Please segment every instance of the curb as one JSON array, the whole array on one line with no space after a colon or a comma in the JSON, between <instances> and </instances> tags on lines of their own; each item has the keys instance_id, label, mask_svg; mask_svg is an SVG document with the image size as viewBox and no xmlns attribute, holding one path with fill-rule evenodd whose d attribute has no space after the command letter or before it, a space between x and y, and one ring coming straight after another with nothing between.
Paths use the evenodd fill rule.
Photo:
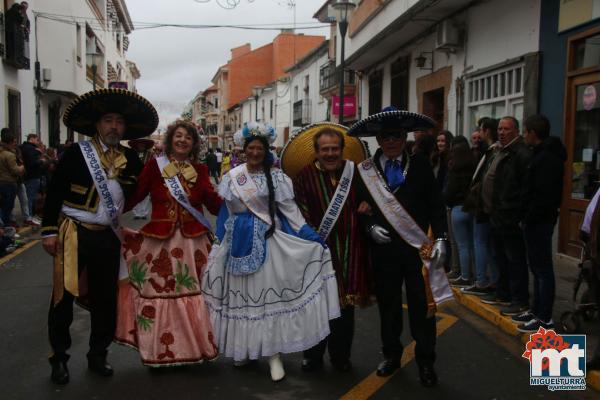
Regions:
<instances>
[{"instance_id":1,"label":"curb","mask_svg":"<svg viewBox=\"0 0 600 400\"><path fill-rule=\"evenodd\" d=\"M508 316L502 316L497 307L483 303L478 296L465 294L461 292L459 288L452 288L456 301L476 314L497 326L504 332L509 335L519 339L524 344L528 342L530 334L522 333L517 330L517 326ZM600 392L600 371L587 371L586 381L586 385Z\"/></svg>"}]
</instances>

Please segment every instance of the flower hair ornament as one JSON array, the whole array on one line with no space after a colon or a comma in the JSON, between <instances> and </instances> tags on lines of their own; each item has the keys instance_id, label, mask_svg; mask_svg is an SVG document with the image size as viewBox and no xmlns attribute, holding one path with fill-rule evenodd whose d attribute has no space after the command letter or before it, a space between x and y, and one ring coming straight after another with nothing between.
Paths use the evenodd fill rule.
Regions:
<instances>
[{"instance_id":1,"label":"flower hair ornament","mask_svg":"<svg viewBox=\"0 0 600 400\"><path fill-rule=\"evenodd\" d=\"M238 131L234 134L234 140L235 144L239 146L243 146L245 141L249 138L254 137L265 137L270 145L276 140L277 135L274 129L271 125L257 122L248 122L242 129Z\"/></svg>"}]
</instances>

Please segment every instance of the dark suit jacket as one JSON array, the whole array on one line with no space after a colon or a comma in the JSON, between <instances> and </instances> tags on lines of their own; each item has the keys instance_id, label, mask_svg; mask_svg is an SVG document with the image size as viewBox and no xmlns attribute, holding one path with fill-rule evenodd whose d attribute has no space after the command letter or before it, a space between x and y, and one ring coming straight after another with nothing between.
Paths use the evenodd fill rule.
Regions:
<instances>
[{"instance_id":1,"label":"dark suit jacket","mask_svg":"<svg viewBox=\"0 0 600 400\"><path fill-rule=\"evenodd\" d=\"M42 225L42 235L55 234L58 230L58 217L64 203L71 207L91 212L96 212L99 202L99 197L79 145L75 144L66 150L59 162L56 170L48 187L44 208L44 213ZM136 152L130 148L120 147L127 159L127 163L117 179L121 186L126 199L132 194L143 166Z\"/></svg>"},{"instance_id":2,"label":"dark suit jacket","mask_svg":"<svg viewBox=\"0 0 600 400\"><path fill-rule=\"evenodd\" d=\"M426 234L431 225L435 238L443 237L447 230L447 224L446 211L441 192L433 173L432 168L428 160L419 154L411 155L405 153L402 160L402 169L406 169L407 161L410 160L405 182L394 191L394 195L419 226ZM387 221L379 209L361 179L359 197L360 201L365 200L370 204L373 210L373 215L360 217L365 229L374 224L382 226L390 232L393 241L403 246L410 247L396 232ZM382 154L382 149L378 149L373 157L373 161L380 174L385 177L379 161Z\"/></svg>"}]
</instances>

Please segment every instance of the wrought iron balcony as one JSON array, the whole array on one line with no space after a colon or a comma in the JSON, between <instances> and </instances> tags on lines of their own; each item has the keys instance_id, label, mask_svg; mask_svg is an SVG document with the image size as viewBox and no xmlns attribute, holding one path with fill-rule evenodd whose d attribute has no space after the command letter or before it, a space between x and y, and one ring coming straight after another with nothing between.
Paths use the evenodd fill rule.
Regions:
<instances>
[{"instance_id":1,"label":"wrought iron balcony","mask_svg":"<svg viewBox=\"0 0 600 400\"><path fill-rule=\"evenodd\" d=\"M329 91L339 87L340 71L340 67L336 67L334 59L320 68L320 91L321 93ZM355 85L356 81L354 71L346 69L344 73L344 81L345 85Z\"/></svg>"},{"instance_id":2,"label":"wrought iron balcony","mask_svg":"<svg viewBox=\"0 0 600 400\"><path fill-rule=\"evenodd\" d=\"M311 102L310 98L294 102L293 107L293 126L305 126L311 124L311 108L310 106Z\"/></svg>"}]
</instances>

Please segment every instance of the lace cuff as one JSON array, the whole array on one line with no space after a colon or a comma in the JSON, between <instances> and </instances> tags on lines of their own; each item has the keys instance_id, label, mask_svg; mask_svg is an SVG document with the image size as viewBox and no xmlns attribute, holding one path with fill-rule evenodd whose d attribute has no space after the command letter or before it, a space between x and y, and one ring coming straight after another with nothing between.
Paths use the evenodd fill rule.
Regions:
<instances>
[{"instance_id":1,"label":"lace cuff","mask_svg":"<svg viewBox=\"0 0 600 400\"><path fill-rule=\"evenodd\" d=\"M234 197L233 190L232 192L232 187L231 178L229 173L225 173L227 174L223 175L222 179L218 187L218 193L221 197L227 201L231 201Z\"/></svg>"},{"instance_id":2,"label":"lace cuff","mask_svg":"<svg viewBox=\"0 0 600 400\"><path fill-rule=\"evenodd\" d=\"M275 202L282 202L286 200L292 200L296 197L294 195L293 184L291 180L288 176L284 174L282 170L278 169L272 169L271 174L273 179L273 183L275 190Z\"/></svg>"}]
</instances>

